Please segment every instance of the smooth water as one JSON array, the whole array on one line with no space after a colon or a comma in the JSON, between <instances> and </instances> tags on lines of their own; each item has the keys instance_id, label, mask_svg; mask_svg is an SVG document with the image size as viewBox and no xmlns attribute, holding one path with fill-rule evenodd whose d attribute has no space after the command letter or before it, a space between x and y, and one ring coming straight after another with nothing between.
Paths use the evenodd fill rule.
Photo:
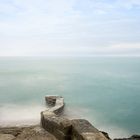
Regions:
<instances>
[{"instance_id":1,"label":"smooth water","mask_svg":"<svg viewBox=\"0 0 140 140\"><path fill-rule=\"evenodd\" d=\"M3 125L19 124L21 123L25 124L34 123L39 119L40 111L45 109L44 100L44 95L60 95L64 96L66 104L66 112L69 116L74 117L84 118L90 120L94 126L100 129L109 133L113 137L126 137L132 134L140 133L140 63L140 57L89 57L85 58L79 57L80 58L72 57L59 57L33 58L29 57L25 58L19 57L1 57L0 60L0 124Z\"/></svg>"}]
</instances>

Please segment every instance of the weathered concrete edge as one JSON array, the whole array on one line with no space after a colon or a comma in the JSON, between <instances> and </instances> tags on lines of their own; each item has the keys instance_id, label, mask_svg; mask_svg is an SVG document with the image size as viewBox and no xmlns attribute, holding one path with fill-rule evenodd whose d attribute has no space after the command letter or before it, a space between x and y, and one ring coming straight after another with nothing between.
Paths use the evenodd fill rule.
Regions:
<instances>
[{"instance_id":1,"label":"weathered concrete edge","mask_svg":"<svg viewBox=\"0 0 140 140\"><path fill-rule=\"evenodd\" d=\"M62 113L65 104L64 103L64 99L63 97L54 95L55 96L50 95L52 96L45 96L46 103L51 106L50 107L50 108L46 110L41 112L41 124L43 128L53 134L57 139L62 140L99 140L108 140L108 137L107 137L97 129L90 124L87 120L81 119L70 120L59 115Z\"/></svg>"},{"instance_id":2,"label":"weathered concrete edge","mask_svg":"<svg viewBox=\"0 0 140 140\"><path fill-rule=\"evenodd\" d=\"M48 110L46 111L52 112L56 114L61 114L63 110L65 104L64 103L64 98L62 96L58 96L54 95L55 96L50 95L52 96L45 96L46 103L52 107L48 109L50 110Z\"/></svg>"}]
</instances>

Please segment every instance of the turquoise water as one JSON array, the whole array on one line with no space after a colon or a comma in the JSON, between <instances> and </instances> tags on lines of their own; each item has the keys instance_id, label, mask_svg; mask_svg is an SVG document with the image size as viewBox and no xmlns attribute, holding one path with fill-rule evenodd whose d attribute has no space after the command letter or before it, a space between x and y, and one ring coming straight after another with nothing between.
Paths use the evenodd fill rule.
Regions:
<instances>
[{"instance_id":1,"label":"turquoise water","mask_svg":"<svg viewBox=\"0 0 140 140\"><path fill-rule=\"evenodd\" d=\"M6 125L11 124L16 122L18 123L22 121L24 123L31 120L35 122L38 117L39 119L39 112L44 109L44 95L60 95L64 96L66 103L66 112L73 117L79 117L89 119L93 124L93 125L102 130L109 132L112 137L128 136L135 133L140 133L140 62L140 57L89 57L85 58L79 57L80 58L73 57L69 58L63 57L33 58L29 57L25 58L19 57L4 57L0 59L0 125Z\"/></svg>"}]
</instances>

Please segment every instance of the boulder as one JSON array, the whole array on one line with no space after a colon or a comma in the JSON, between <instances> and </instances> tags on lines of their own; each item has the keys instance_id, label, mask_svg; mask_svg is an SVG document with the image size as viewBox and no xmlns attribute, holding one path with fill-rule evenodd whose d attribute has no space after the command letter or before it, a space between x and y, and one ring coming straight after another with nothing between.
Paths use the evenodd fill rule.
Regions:
<instances>
[{"instance_id":1,"label":"boulder","mask_svg":"<svg viewBox=\"0 0 140 140\"><path fill-rule=\"evenodd\" d=\"M18 135L14 140L56 140L56 138L52 135L39 126L34 126L36 127L29 128L29 127L24 129L23 132Z\"/></svg>"},{"instance_id":2,"label":"boulder","mask_svg":"<svg viewBox=\"0 0 140 140\"><path fill-rule=\"evenodd\" d=\"M81 119L76 119L71 121L72 123L72 140L108 140L103 134L90 124L87 120Z\"/></svg>"},{"instance_id":3,"label":"boulder","mask_svg":"<svg viewBox=\"0 0 140 140\"><path fill-rule=\"evenodd\" d=\"M12 140L16 137L10 134L0 134L0 140Z\"/></svg>"},{"instance_id":4,"label":"boulder","mask_svg":"<svg viewBox=\"0 0 140 140\"><path fill-rule=\"evenodd\" d=\"M105 131L100 131L108 140L112 140L111 139L108 134L109 133L103 132Z\"/></svg>"},{"instance_id":5,"label":"boulder","mask_svg":"<svg viewBox=\"0 0 140 140\"><path fill-rule=\"evenodd\" d=\"M60 140L70 139L71 135L70 137L71 133L71 124L70 120L67 119L63 117L53 116L54 117L50 116L52 117L47 116L49 117L44 117L42 121L43 127L43 128L52 134L57 138Z\"/></svg>"}]
</instances>

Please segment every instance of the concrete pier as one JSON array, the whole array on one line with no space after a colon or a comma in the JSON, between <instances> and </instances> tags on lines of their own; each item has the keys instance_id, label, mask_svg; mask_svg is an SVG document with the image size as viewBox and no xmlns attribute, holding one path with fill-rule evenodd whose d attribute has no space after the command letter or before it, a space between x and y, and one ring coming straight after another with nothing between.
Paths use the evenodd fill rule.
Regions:
<instances>
[{"instance_id":1,"label":"concrete pier","mask_svg":"<svg viewBox=\"0 0 140 140\"><path fill-rule=\"evenodd\" d=\"M61 113L63 112L64 104L64 98L60 96L46 96L45 99L46 102L50 107L46 110L42 112L41 113L41 123L43 128L52 134L59 140L108 140L108 138L102 133L97 129L90 123L86 120L82 119L77 119L71 120L62 116Z\"/></svg>"}]
</instances>

